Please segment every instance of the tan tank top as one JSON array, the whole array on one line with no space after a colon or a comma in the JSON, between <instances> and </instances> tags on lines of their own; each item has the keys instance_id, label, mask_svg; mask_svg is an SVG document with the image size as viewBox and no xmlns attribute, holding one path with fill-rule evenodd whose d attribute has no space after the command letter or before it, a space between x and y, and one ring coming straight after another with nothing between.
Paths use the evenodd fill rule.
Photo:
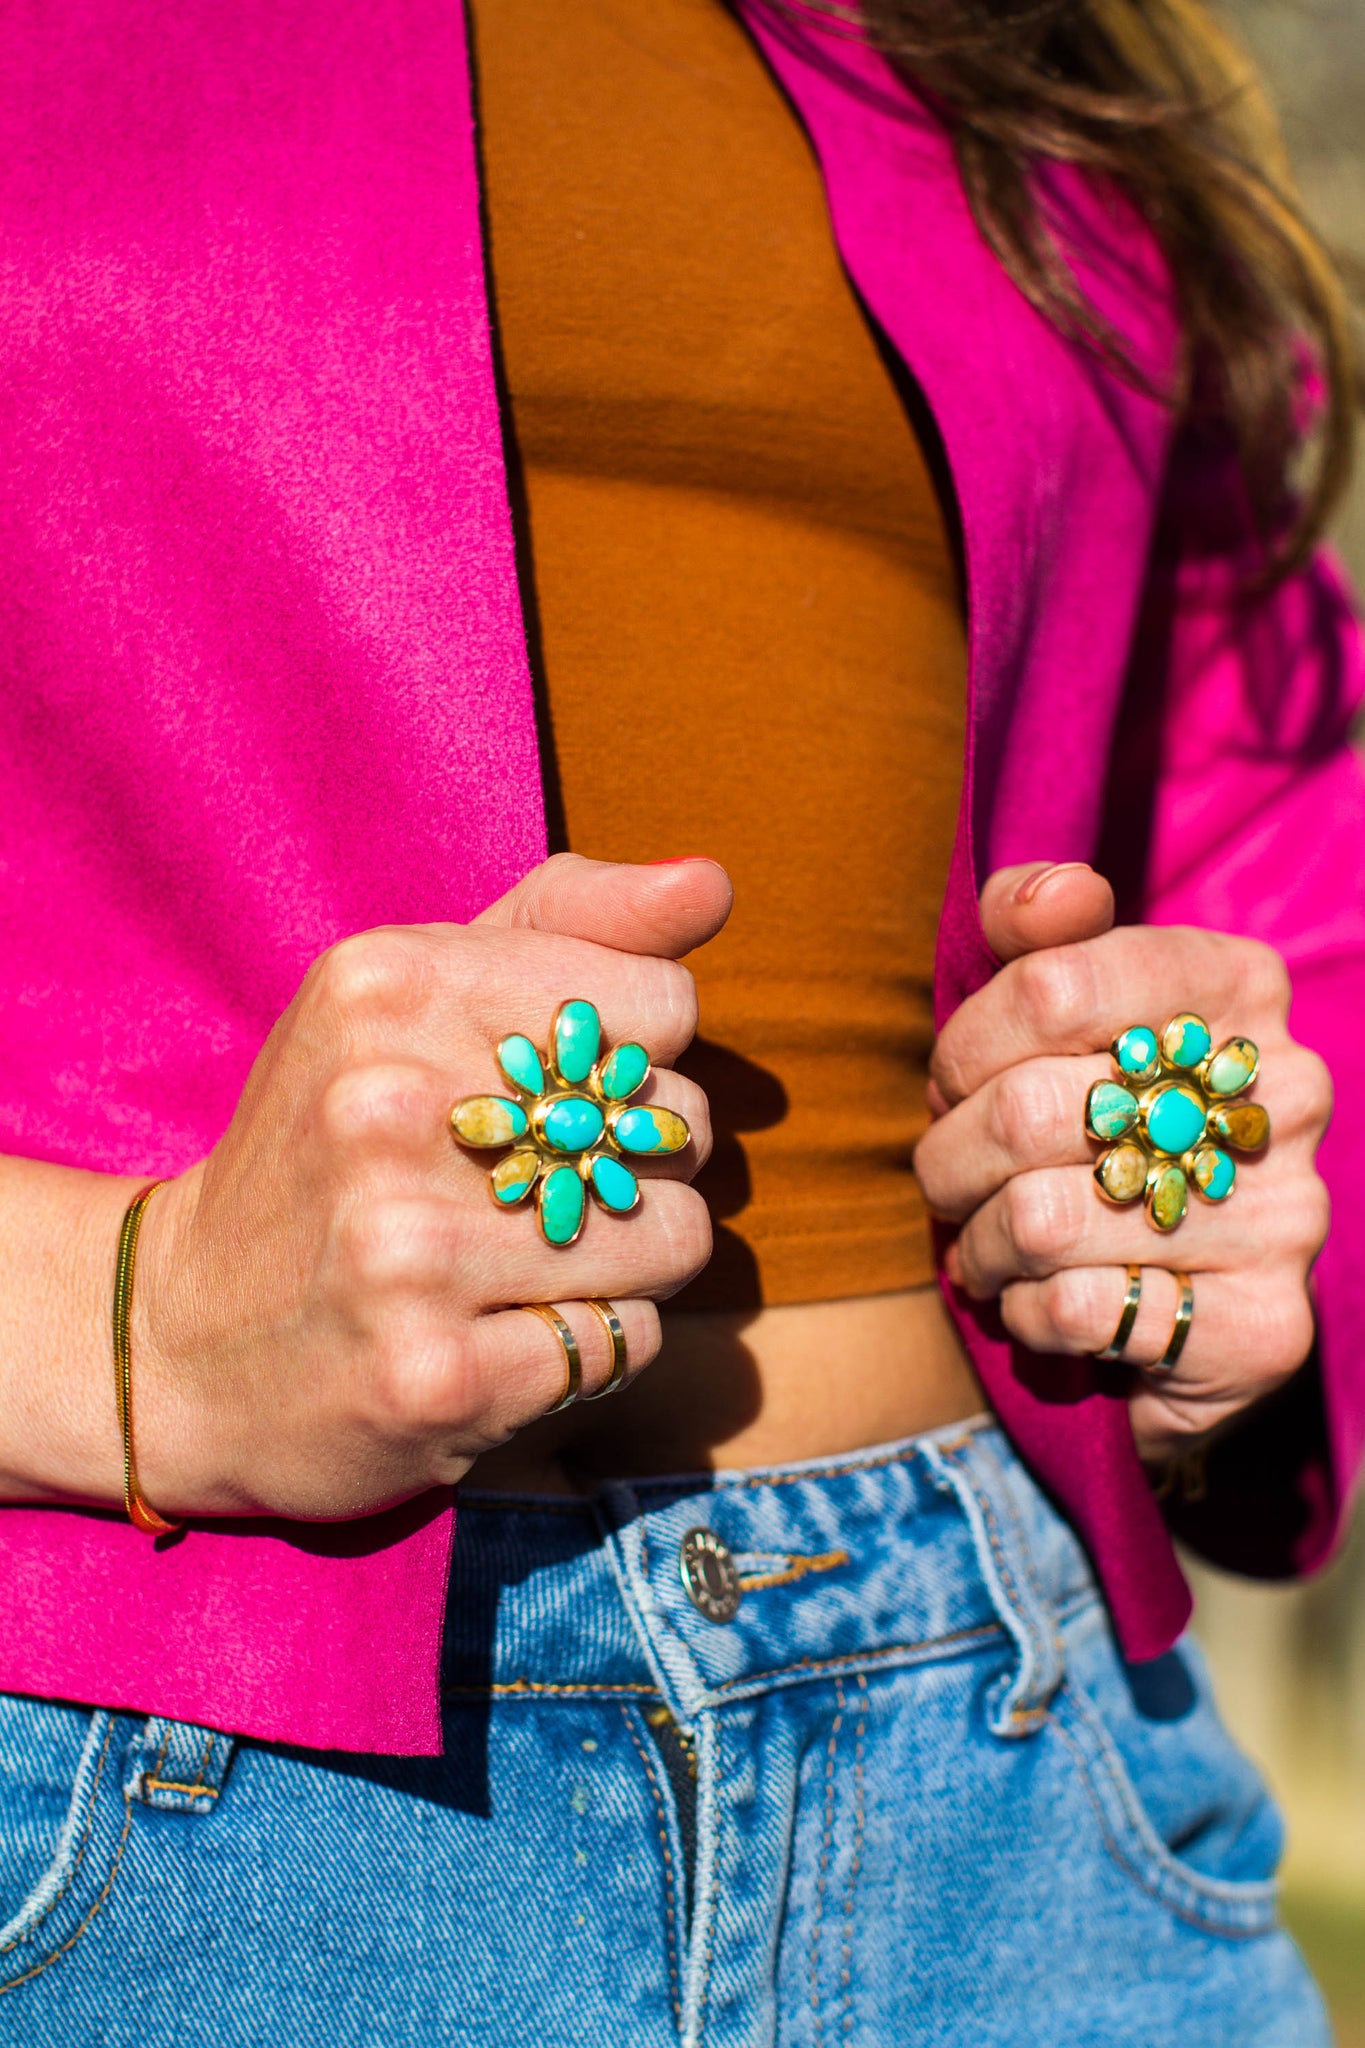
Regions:
<instances>
[{"instance_id":1,"label":"tan tank top","mask_svg":"<svg viewBox=\"0 0 1365 2048\"><path fill-rule=\"evenodd\" d=\"M735 882L735 913L722 936L694 956L703 1035L685 1065L710 1093L718 1140L701 1182L718 1223L715 1260L680 1303L731 1308L896 1290L932 1276L928 1223L909 1157L924 1124L934 944L961 783L965 654L959 583L941 506L909 414L840 264L810 144L747 36L717 0L476 0L475 33L492 276L507 394L514 490L523 490L534 582L531 649L547 692L553 763L568 846L595 858L641 862L703 852L723 862Z\"/></svg>"}]
</instances>

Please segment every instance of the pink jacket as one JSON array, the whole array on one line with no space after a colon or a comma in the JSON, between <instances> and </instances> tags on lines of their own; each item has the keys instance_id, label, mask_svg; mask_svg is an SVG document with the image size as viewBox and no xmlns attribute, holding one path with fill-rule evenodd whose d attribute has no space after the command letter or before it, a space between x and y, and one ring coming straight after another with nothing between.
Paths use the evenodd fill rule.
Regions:
<instances>
[{"instance_id":1,"label":"pink jacket","mask_svg":"<svg viewBox=\"0 0 1365 2048\"><path fill-rule=\"evenodd\" d=\"M466 50L453 0L50 0L8 11L0 37L0 1146L16 1153L147 1175L179 1171L216 1141L260 1043L314 954L342 934L383 921L468 918L544 854L534 725L491 366ZM1010 284L971 224L942 132L866 52L810 42L758 15L754 22L819 155L847 269L925 393L942 433L965 527L971 642L967 799L942 918L938 998L944 1014L993 971L974 908L979 879L997 862L1109 854L1130 873L1132 913L1259 933L1285 949L1296 973L1298 1034L1337 1061L1358 1046L1365 988L1362 784L1343 734L1362 681L1356 628L1333 570L1318 560L1248 621L1235 603L1235 527L1209 451L1173 449L1171 415L1060 338ZM158 1549L113 1514L15 1506L0 1512L0 1687L122 1706L301 1744L423 1753L440 1749L437 1670L453 1504L437 1494L349 1525L207 1524ZM1344 1088L1324 1157L1338 1209L1317 1277L1321 1362L1274 1417L1246 1427L1215 1463L1204 1541L1254 1570L1304 1570L1325 1555L1360 1451L1365 1399L1360 1092ZM1090 1547L1128 1652L1155 1655L1184 1625L1188 1598L1115 1392L1090 1366L1015 1355L987 1316L963 1328L999 1416ZM1170 369L1175 335L1161 265L1129 212L1060 177L1054 185L1088 289L1157 377Z\"/></svg>"}]
</instances>

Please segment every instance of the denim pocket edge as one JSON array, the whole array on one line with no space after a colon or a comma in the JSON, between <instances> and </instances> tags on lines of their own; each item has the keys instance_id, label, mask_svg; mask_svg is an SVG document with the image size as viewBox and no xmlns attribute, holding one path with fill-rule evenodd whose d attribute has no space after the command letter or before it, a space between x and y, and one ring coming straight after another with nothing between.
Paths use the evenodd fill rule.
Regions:
<instances>
[{"instance_id":1,"label":"denim pocket edge","mask_svg":"<svg viewBox=\"0 0 1365 2048\"><path fill-rule=\"evenodd\" d=\"M15 1914L0 1929L0 1995L28 1982L73 1947L91 1924L112 1889L131 1829L133 1803L127 1789L119 1786L115 1741L119 1717L108 1710L94 1709L73 1782L71 1800L48 1868ZM100 1796L112 1784L116 1799ZM24 1965L16 1974L10 1974L15 1963Z\"/></svg>"},{"instance_id":2,"label":"denim pocket edge","mask_svg":"<svg viewBox=\"0 0 1365 2048\"><path fill-rule=\"evenodd\" d=\"M1128 1875L1169 1910L1207 1932L1235 1938L1255 1938L1274 1932L1279 1926L1280 1887L1276 1879L1220 1880L1193 1869L1168 1848L1151 1821L1127 1768L1094 1703L1081 1689L1067 1682L1051 1704L1047 1719L1070 1753L1090 1795L1109 1854Z\"/></svg>"}]
</instances>

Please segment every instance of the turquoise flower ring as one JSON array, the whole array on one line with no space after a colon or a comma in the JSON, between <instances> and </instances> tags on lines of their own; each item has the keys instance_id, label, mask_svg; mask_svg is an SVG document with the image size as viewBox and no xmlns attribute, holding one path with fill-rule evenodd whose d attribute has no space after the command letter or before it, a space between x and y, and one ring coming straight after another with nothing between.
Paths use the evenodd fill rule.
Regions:
<instances>
[{"instance_id":1,"label":"turquoise flower ring","mask_svg":"<svg viewBox=\"0 0 1365 2048\"><path fill-rule=\"evenodd\" d=\"M489 1172L490 1195L500 1208L515 1208L533 1195L541 1234L549 1245L573 1244L585 1225L588 1192L606 1214L629 1215L640 1203L640 1183L630 1159L668 1156L684 1149L691 1137L685 1119L660 1105L631 1104L652 1073L646 1048L627 1040L604 1053L601 1021L593 1003L575 998L556 1009L544 1057L525 1034L511 1033L496 1046L497 1065L514 1095L476 1095L457 1101L449 1116L452 1132L462 1144L479 1149L510 1148Z\"/></svg>"},{"instance_id":2,"label":"turquoise flower ring","mask_svg":"<svg viewBox=\"0 0 1365 2048\"><path fill-rule=\"evenodd\" d=\"M1095 1165L1095 1180L1106 1199L1121 1206L1143 1200L1150 1224L1162 1233L1175 1229L1186 1215L1190 1190L1214 1205L1228 1199L1235 1190L1237 1173L1232 1151L1248 1155L1263 1151L1270 1139L1270 1120L1263 1105L1242 1099L1257 1077L1260 1054L1252 1040L1231 1037L1215 1050L1207 1023L1194 1013L1179 1013L1158 1032L1138 1024L1118 1034L1110 1048L1120 1079L1093 1083L1086 1097L1086 1133L1105 1147Z\"/></svg>"}]
</instances>

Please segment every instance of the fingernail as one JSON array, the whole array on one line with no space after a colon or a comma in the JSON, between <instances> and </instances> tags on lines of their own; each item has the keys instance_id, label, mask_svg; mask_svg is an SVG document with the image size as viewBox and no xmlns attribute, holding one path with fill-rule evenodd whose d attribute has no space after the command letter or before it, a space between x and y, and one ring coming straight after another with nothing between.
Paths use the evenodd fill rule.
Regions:
<instances>
[{"instance_id":1,"label":"fingernail","mask_svg":"<svg viewBox=\"0 0 1365 2048\"><path fill-rule=\"evenodd\" d=\"M1043 886L1055 876L1068 871L1087 868L1089 864L1081 860L1045 864L1027 877L1015 888L1014 897L1015 904L1024 905L1032 902Z\"/></svg>"},{"instance_id":2,"label":"fingernail","mask_svg":"<svg viewBox=\"0 0 1365 2048\"><path fill-rule=\"evenodd\" d=\"M645 865L662 866L705 863L710 864L715 864L709 856L682 856L649 863Z\"/></svg>"}]
</instances>

